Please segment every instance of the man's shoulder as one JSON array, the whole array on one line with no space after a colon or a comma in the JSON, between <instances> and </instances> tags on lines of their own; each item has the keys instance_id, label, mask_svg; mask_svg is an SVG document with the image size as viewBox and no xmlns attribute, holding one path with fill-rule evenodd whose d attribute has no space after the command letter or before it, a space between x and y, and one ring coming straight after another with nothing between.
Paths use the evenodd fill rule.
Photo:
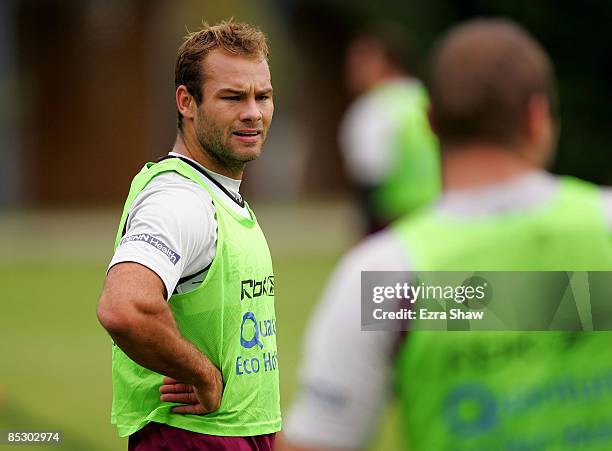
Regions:
<instances>
[{"instance_id":1,"label":"man's shoulder","mask_svg":"<svg viewBox=\"0 0 612 451\"><path fill-rule=\"evenodd\" d=\"M207 190L198 183L174 171L168 171L160 174L156 176L147 184L139 195L140 199L149 198L153 198L167 202L176 202L179 206L182 204L198 204L203 201L207 204L211 202L211 196Z\"/></svg>"},{"instance_id":2,"label":"man's shoulder","mask_svg":"<svg viewBox=\"0 0 612 451\"><path fill-rule=\"evenodd\" d=\"M166 171L168 172L163 172L157 175L151 179L145 188L146 189L152 186L157 187L164 187L169 186L171 187L176 185L190 187L190 188L197 187L206 192L206 190L202 187L195 181L175 171Z\"/></svg>"},{"instance_id":3,"label":"man's shoulder","mask_svg":"<svg viewBox=\"0 0 612 451\"><path fill-rule=\"evenodd\" d=\"M204 221L210 221L214 216L214 207L212 198L208 191L196 182L174 172L164 172L153 178L136 197L130 208L130 218L139 217L144 220L146 218L155 218L156 222L162 222L166 224L173 223L181 224L181 229L191 224L197 226Z\"/></svg>"},{"instance_id":4,"label":"man's shoulder","mask_svg":"<svg viewBox=\"0 0 612 451\"><path fill-rule=\"evenodd\" d=\"M600 190L605 221L608 228L608 230L612 231L612 187L601 187Z\"/></svg>"},{"instance_id":5,"label":"man's shoulder","mask_svg":"<svg viewBox=\"0 0 612 451\"><path fill-rule=\"evenodd\" d=\"M390 105L387 95L382 95L379 89L373 89L362 94L353 100L349 106L345 114L345 120L355 123L356 122L360 124L372 120L383 122L388 121L392 114L390 110Z\"/></svg>"},{"instance_id":6,"label":"man's shoulder","mask_svg":"<svg viewBox=\"0 0 612 451\"><path fill-rule=\"evenodd\" d=\"M573 187L575 193L582 197L578 198L586 200L595 194L599 197L606 227L609 232L612 232L612 187L597 185L578 178L570 177L561 177L564 183Z\"/></svg>"},{"instance_id":7,"label":"man's shoulder","mask_svg":"<svg viewBox=\"0 0 612 451\"><path fill-rule=\"evenodd\" d=\"M402 247L402 244L396 233L392 229L388 228L366 238L354 247L343 257L341 266L347 269L353 269L359 271L406 271L409 267L409 257Z\"/></svg>"}]
</instances>

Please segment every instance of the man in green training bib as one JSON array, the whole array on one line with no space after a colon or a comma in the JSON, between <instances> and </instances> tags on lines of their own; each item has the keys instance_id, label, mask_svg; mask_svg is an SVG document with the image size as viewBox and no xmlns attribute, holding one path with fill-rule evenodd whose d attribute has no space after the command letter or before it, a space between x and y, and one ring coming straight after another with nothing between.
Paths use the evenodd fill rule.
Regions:
<instances>
[{"instance_id":1,"label":"man in green training bib","mask_svg":"<svg viewBox=\"0 0 612 451\"><path fill-rule=\"evenodd\" d=\"M440 193L440 177L438 145L427 120L428 94L421 82L415 76L416 59L411 47L410 36L403 28L393 23L382 23L357 32L348 44L345 57L345 80L350 93L356 97L345 112L339 131L339 142L347 172L357 192L357 198L367 235L378 231L403 215L414 212L432 202Z\"/></svg>"},{"instance_id":2,"label":"man in green training bib","mask_svg":"<svg viewBox=\"0 0 612 451\"><path fill-rule=\"evenodd\" d=\"M333 275L306 336L306 356L301 368L302 388L284 429L284 451L364 449L368 444L390 392L400 401L403 433L410 451L612 450L612 336L611 332L441 331L413 331L403 336L393 332L361 332L361 271L612 271L612 197L609 192L575 179L551 176L542 169L552 156L558 129L556 96L552 66L542 47L520 27L509 20L479 19L457 26L443 38L433 55L428 87L431 97L430 119L441 144L443 196L435 205L415 217L407 217L369 239L349 253Z\"/></svg>"},{"instance_id":3,"label":"man in green training bib","mask_svg":"<svg viewBox=\"0 0 612 451\"><path fill-rule=\"evenodd\" d=\"M275 434L281 426L274 298L274 275L268 245L252 210L238 192L245 164L259 157L274 111L266 37L257 27L229 21L204 28L188 36L178 51L175 74L178 132L173 150L156 163L147 163L133 180L119 225L113 255L97 310L99 321L113 338L112 359L113 399L111 419L121 436L129 436L130 451L203 449L226 450L273 450Z\"/></svg>"}]
</instances>

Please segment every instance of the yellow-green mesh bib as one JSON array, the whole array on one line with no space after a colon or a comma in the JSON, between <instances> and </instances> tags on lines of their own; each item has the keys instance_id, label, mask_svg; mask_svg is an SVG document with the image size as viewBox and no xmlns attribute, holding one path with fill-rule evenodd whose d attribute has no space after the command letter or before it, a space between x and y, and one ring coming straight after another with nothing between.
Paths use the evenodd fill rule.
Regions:
<instances>
[{"instance_id":1,"label":"yellow-green mesh bib","mask_svg":"<svg viewBox=\"0 0 612 451\"><path fill-rule=\"evenodd\" d=\"M220 409L208 415L188 415L171 413L170 408L179 404L159 402L159 390L163 376L136 364L118 346L113 345L112 369L113 389L112 422L117 425L120 436L130 435L152 421L204 434L226 436L249 436L278 432L281 426L279 382L274 301L274 278L271 258L266 240L250 208L251 219L242 217L225 205L192 167L175 157L155 164L149 162L133 180L118 229L115 248L120 241L130 207L136 197L154 177L164 172L173 171L197 183L209 192L215 206L217 227L216 255L205 279L195 290L183 294L173 295L168 301L182 335L197 346L223 372L224 390Z\"/></svg>"}]
</instances>

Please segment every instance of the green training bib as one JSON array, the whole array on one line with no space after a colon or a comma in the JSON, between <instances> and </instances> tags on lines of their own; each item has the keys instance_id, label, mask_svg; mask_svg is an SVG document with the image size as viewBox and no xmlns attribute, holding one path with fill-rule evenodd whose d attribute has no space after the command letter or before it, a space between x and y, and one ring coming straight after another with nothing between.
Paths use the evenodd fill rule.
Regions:
<instances>
[{"instance_id":1,"label":"green training bib","mask_svg":"<svg viewBox=\"0 0 612 451\"><path fill-rule=\"evenodd\" d=\"M451 332L419 331L408 334L399 352L396 369L396 385L401 403L407 440L410 451L569 450L611 450L612 443L612 334L605 332ZM594 186L572 179L563 179L553 201L546 206L530 212L501 214L478 218L451 218L440 212L429 212L416 219L399 222L394 229L418 271L612 271L612 250L598 191Z\"/></svg>"},{"instance_id":2,"label":"green training bib","mask_svg":"<svg viewBox=\"0 0 612 451\"><path fill-rule=\"evenodd\" d=\"M152 421L203 434L225 436L249 436L278 432L281 426L279 382L274 301L274 277L271 258L266 240L250 208L251 219L245 218L231 210L202 179L196 170L176 157L157 163L148 163L134 179L123 211L115 243L115 249L119 244L130 207L136 197L154 177L164 172L173 171L197 183L209 192L215 206L217 229L216 255L205 279L194 291L171 296L169 303L181 334L199 348L223 373L224 389L220 410L204 415L177 414L169 410L178 403L160 402L159 391L164 376L136 364L118 346L113 345L112 368L113 388L112 423L116 424L120 436L130 435Z\"/></svg>"},{"instance_id":3,"label":"green training bib","mask_svg":"<svg viewBox=\"0 0 612 451\"><path fill-rule=\"evenodd\" d=\"M439 195L441 187L440 165L438 143L430 128L427 116L428 96L424 87L419 83L414 83L408 86L402 85L386 85L379 87L375 93L383 103L398 119L400 126L392 140L393 148L393 166L373 192L374 206L379 216L388 220L399 218L404 214L412 212L430 203Z\"/></svg>"}]
</instances>

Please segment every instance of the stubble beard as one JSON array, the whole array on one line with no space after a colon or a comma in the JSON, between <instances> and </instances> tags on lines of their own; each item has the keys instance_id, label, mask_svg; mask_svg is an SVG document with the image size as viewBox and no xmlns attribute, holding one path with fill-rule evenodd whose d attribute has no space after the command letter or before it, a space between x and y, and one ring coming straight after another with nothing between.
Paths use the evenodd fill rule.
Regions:
<instances>
[{"instance_id":1,"label":"stubble beard","mask_svg":"<svg viewBox=\"0 0 612 451\"><path fill-rule=\"evenodd\" d=\"M231 147L228 141L230 138L225 136L222 129L212 120L205 114L201 114L201 126L196 128L196 136L203 151L216 161L220 165L233 171L239 171L243 169L247 162L252 161L258 158L261 150L256 154L245 156L238 155ZM262 145L265 138L265 133L262 133Z\"/></svg>"}]
</instances>

